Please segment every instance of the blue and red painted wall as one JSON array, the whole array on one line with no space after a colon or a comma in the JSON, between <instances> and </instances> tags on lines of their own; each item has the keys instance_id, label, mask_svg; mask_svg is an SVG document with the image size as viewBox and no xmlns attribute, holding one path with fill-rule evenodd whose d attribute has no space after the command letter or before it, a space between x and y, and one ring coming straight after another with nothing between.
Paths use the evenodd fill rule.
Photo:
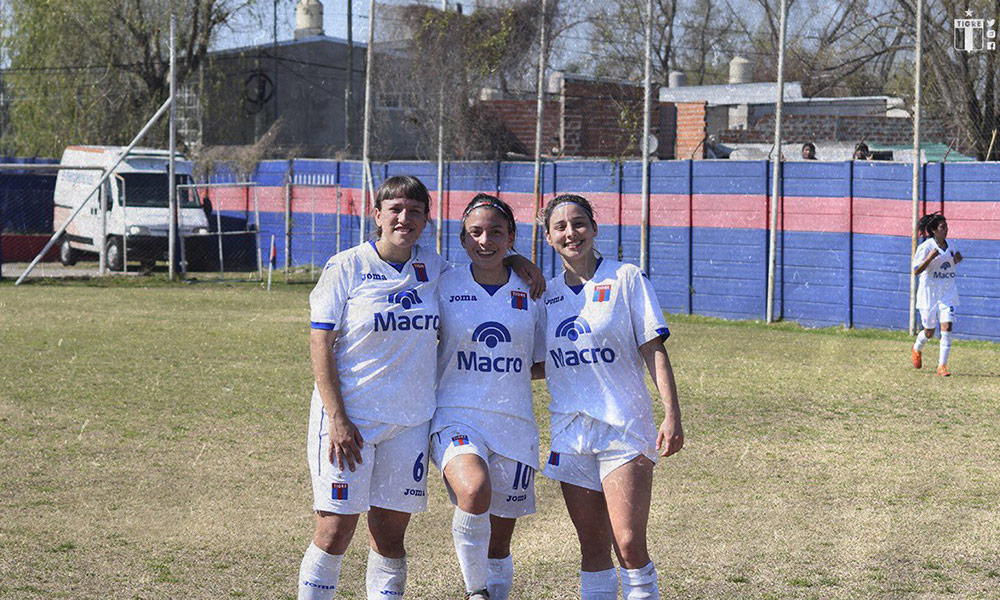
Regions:
<instances>
[{"instance_id":1,"label":"blue and red painted wall","mask_svg":"<svg viewBox=\"0 0 1000 600\"><path fill-rule=\"evenodd\" d=\"M912 166L906 164L855 162L792 162L784 165L778 229L775 315L807 325L906 329L908 317ZM763 319L766 303L771 164L765 161L687 161L659 161L651 164L650 275L664 310L740 319ZM950 238L966 259L957 272L961 303L955 330L960 337L1000 340L1000 163L932 164L923 167L921 213L943 211L950 223ZM285 180L306 181L331 187L292 186L292 265L322 262L336 249L331 233L340 218L342 249L359 243L361 165L357 162L299 160L261 162L255 175L263 238L274 232L280 257L284 252ZM598 248L603 255L638 263L640 253L641 165L637 162L565 161L543 165L542 187L546 200L560 193L579 193L592 201L599 226ZM434 226L443 228L443 254L452 261L468 261L458 239L462 209L477 192L495 193L513 206L519 225L517 250L529 256L534 208L534 169L531 163L449 162L445 175L444 220L425 230L423 244L434 247ZM399 173L417 175L431 191L434 204L438 202L436 165L431 162L373 163L374 184ZM242 190L213 190L213 204L228 217L253 218L253 199ZM555 255L544 243L543 229L539 265L553 276L559 269ZM313 230L324 232L316 242L310 236ZM339 214L335 186L340 186Z\"/></svg>"}]
</instances>

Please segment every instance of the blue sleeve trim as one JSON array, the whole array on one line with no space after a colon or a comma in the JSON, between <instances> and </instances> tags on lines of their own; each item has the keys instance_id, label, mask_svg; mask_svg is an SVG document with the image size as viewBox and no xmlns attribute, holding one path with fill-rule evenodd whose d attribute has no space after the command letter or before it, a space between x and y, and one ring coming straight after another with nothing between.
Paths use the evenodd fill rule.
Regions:
<instances>
[{"instance_id":1,"label":"blue sleeve trim","mask_svg":"<svg viewBox=\"0 0 1000 600\"><path fill-rule=\"evenodd\" d=\"M314 322L311 321L310 326L311 324L311 329L314 329L331 331L335 329L335 324L332 323Z\"/></svg>"},{"instance_id":2,"label":"blue sleeve trim","mask_svg":"<svg viewBox=\"0 0 1000 600\"><path fill-rule=\"evenodd\" d=\"M662 327L656 329L656 333L660 336L661 340L664 341L670 337L670 332L668 327Z\"/></svg>"}]
</instances>

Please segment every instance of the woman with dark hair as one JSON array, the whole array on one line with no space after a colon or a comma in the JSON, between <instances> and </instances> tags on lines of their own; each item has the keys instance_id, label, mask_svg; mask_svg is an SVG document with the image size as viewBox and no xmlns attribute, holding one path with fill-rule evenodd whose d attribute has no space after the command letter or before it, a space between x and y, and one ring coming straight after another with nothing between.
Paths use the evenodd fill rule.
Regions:
<instances>
[{"instance_id":1,"label":"woman with dark hair","mask_svg":"<svg viewBox=\"0 0 1000 600\"><path fill-rule=\"evenodd\" d=\"M533 364L544 359L544 347L536 347L536 339L544 339L542 305L529 297L529 286L502 261L516 240L516 224L511 207L494 196L479 194L469 203L463 213L460 240L472 263L467 267L457 267L442 275L438 288L441 323L438 356L437 408L431 426L431 457L440 469L455 508L452 523L453 540L469 600L507 600L514 575L510 546L516 518L535 513L534 474L538 467L538 431L533 412L531 379Z\"/></svg>"},{"instance_id":2,"label":"woman with dark hair","mask_svg":"<svg viewBox=\"0 0 1000 600\"><path fill-rule=\"evenodd\" d=\"M951 375L947 365L950 352L952 327L955 319L955 308L960 304L955 281L955 267L964 257L947 241L948 223L940 212L923 216L918 225L918 232L927 239L917 247L913 260L913 274L919 277L916 304L921 313L922 328L911 350L912 365L918 369L922 367L922 349L940 324L941 334L937 374L946 377Z\"/></svg>"},{"instance_id":3,"label":"woman with dark hair","mask_svg":"<svg viewBox=\"0 0 1000 600\"><path fill-rule=\"evenodd\" d=\"M406 578L405 532L412 514L426 509L426 477L429 428L435 405L437 339L440 319L436 285L448 264L434 251L423 248L417 242L428 221L430 197L426 187L413 176L398 176L387 179L376 191L374 203L375 238L331 257L310 296L311 323L310 346L315 383L311 405L307 455L311 472L316 522L312 541L300 565L298 593L299 600L330 600L338 585L342 558L352 538L361 512L367 511L370 542L366 583L368 599L403 597ZM540 282L541 274L534 266L525 277Z\"/></svg>"},{"instance_id":4,"label":"woman with dark hair","mask_svg":"<svg viewBox=\"0 0 1000 600\"><path fill-rule=\"evenodd\" d=\"M670 335L651 283L636 266L600 257L593 248L598 229L590 203L578 195L562 195L548 202L543 215L546 239L561 257L566 272L550 280L543 298L546 310L546 344L545 375L551 398L551 452L544 472L547 477L560 481L565 502L581 546L581 599L586 600L613 600L618 597L619 575L610 556L613 547L621 567L621 587L626 600L659 598L657 574L647 549L646 532L651 501L653 468L658 456L670 456L681 449L684 439L674 377L664 341ZM648 370L663 402L666 417L658 429L654 425L651 398L644 380Z\"/></svg>"}]
</instances>

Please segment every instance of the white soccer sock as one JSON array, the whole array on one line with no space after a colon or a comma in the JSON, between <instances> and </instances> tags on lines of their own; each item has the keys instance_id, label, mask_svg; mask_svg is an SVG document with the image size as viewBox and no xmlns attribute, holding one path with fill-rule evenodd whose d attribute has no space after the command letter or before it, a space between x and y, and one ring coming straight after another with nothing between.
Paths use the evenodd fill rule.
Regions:
<instances>
[{"instance_id":1,"label":"white soccer sock","mask_svg":"<svg viewBox=\"0 0 1000 600\"><path fill-rule=\"evenodd\" d=\"M477 515L468 513L456 507L453 518L452 529L454 544L467 592L475 592L487 588L488 564L488 548L491 530L489 512Z\"/></svg>"},{"instance_id":2,"label":"white soccer sock","mask_svg":"<svg viewBox=\"0 0 1000 600\"><path fill-rule=\"evenodd\" d=\"M942 331L940 339L939 358L939 366L946 365L949 357L951 346L951 331Z\"/></svg>"},{"instance_id":3,"label":"white soccer sock","mask_svg":"<svg viewBox=\"0 0 1000 600\"><path fill-rule=\"evenodd\" d=\"M513 556L509 555L504 558L494 559L492 558L488 559L488 569L487 586L490 596L490 600L507 600L510 592L514 571L512 557Z\"/></svg>"},{"instance_id":4,"label":"white soccer sock","mask_svg":"<svg viewBox=\"0 0 1000 600\"><path fill-rule=\"evenodd\" d=\"M920 352L927 342L928 340L925 332L922 328L919 333L913 346L913 350Z\"/></svg>"},{"instance_id":5,"label":"white soccer sock","mask_svg":"<svg viewBox=\"0 0 1000 600\"><path fill-rule=\"evenodd\" d=\"M404 597L407 573L405 556L401 558L387 558L370 549L367 563L366 582L367 596L368 600L385 600L389 598L396 599Z\"/></svg>"},{"instance_id":6,"label":"white soccer sock","mask_svg":"<svg viewBox=\"0 0 1000 600\"><path fill-rule=\"evenodd\" d=\"M593 572L581 571L581 600L617 600L618 594L618 576L617 569L613 567L610 569Z\"/></svg>"},{"instance_id":7,"label":"white soccer sock","mask_svg":"<svg viewBox=\"0 0 1000 600\"><path fill-rule=\"evenodd\" d=\"M343 555L330 554L311 543L304 555L300 568L298 590L298 600L330 600L334 597L340 574Z\"/></svg>"},{"instance_id":8,"label":"white soccer sock","mask_svg":"<svg viewBox=\"0 0 1000 600\"><path fill-rule=\"evenodd\" d=\"M657 573L654 565L651 560L648 564L637 569L621 569L621 582L623 595L626 600L659 600L659 592L657 578Z\"/></svg>"}]
</instances>

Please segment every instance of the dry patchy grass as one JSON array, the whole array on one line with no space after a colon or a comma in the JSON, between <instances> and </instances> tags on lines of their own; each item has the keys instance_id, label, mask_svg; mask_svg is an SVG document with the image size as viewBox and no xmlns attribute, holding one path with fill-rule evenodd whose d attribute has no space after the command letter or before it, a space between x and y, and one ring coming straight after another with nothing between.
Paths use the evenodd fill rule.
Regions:
<instances>
[{"instance_id":1,"label":"dry patchy grass","mask_svg":"<svg viewBox=\"0 0 1000 600\"><path fill-rule=\"evenodd\" d=\"M304 444L311 381L307 353L307 286L278 286L270 296L252 285L98 286L78 284L0 288L0 598L294 598L296 572L313 525ZM986 343L956 343L951 380L908 369L904 335L815 331L676 317L669 346L677 374L688 442L682 453L658 465L649 537L666 598L991 598L1000 590L1000 524L996 495L1000 486L1000 427L996 421L1000 386L1000 348ZM562 599L577 596L577 547L556 484L539 477L539 513L523 521L515 537L515 598ZM408 597L461 598L460 578L450 541L450 508L439 480L432 477L429 512L415 517L408 538L411 572ZM365 548L360 534L345 560L341 598L362 598ZM539 385L535 401L541 417L548 397Z\"/></svg>"}]
</instances>

